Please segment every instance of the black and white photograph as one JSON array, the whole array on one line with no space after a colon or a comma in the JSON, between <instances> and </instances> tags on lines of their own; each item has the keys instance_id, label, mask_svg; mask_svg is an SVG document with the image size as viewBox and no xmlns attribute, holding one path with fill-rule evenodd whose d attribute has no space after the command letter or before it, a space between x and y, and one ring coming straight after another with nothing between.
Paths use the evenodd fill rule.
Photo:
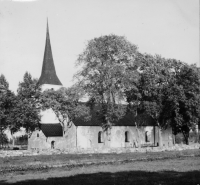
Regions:
<instances>
[{"instance_id":1,"label":"black and white photograph","mask_svg":"<svg viewBox=\"0 0 200 185\"><path fill-rule=\"evenodd\" d=\"M200 60L199 55L200 37L200 7L199 0L0 0L0 185L129 185L200 185Z\"/></svg>"}]
</instances>

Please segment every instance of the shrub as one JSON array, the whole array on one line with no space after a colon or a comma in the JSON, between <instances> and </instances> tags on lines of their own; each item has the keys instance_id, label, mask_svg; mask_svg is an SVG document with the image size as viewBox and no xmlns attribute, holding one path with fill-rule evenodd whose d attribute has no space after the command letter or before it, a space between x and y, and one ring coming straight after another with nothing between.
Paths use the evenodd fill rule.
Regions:
<instances>
[{"instance_id":1,"label":"shrub","mask_svg":"<svg viewBox=\"0 0 200 185\"><path fill-rule=\"evenodd\" d=\"M7 145L8 143L8 139L6 134L2 132L0 132L0 147L3 148L3 146Z\"/></svg>"}]
</instances>

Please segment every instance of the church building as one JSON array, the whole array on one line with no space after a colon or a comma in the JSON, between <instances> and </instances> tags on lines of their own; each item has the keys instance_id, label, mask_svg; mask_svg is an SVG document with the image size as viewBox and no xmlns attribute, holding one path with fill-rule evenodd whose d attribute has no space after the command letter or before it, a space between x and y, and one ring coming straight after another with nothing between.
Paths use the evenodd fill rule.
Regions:
<instances>
[{"instance_id":1,"label":"church building","mask_svg":"<svg viewBox=\"0 0 200 185\"><path fill-rule=\"evenodd\" d=\"M160 131L152 118L146 116L145 121L137 118L130 114L125 115L122 119L117 122L113 124L112 128L106 131L103 130L100 122L94 113L90 121L86 121L80 118L75 120L70 126L62 127L52 109L41 112L41 116L40 129L34 131L31 135L28 140L28 149L33 150L58 149L62 150L79 149L96 149L100 151L105 148L137 148L139 145L144 146L159 146L159 133ZM62 84L57 76L53 58L50 40L49 29L47 22L46 42L43 61L42 72L38 82L42 85L42 91L49 89L57 90L62 87ZM173 146L172 132L172 128L167 129L162 131L162 146ZM135 123L141 126L137 127Z\"/></svg>"}]
</instances>

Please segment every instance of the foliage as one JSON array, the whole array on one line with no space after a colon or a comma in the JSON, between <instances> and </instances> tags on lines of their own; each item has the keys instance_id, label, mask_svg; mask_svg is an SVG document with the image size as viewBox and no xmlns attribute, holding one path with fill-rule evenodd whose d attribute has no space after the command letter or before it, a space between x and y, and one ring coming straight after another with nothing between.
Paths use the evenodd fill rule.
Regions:
<instances>
[{"instance_id":1,"label":"foliage","mask_svg":"<svg viewBox=\"0 0 200 185\"><path fill-rule=\"evenodd\" d=\"M0 84L4 89L8 90L9 88L9 84L6 79L4 75L2 74L1 73L0 80Z\"/></svg>"},{"instance_id":2,"label":"foliage","mask_svg":"<svg viewBox=\"0 0 200 185\"><path fill-rule=\"evenodd\" d=\"M65 127L65 123L69 126L73 120L80 116L84 116L85 120L90 119L89 112L89 108L84 105L86 104L82 104L78 101L80 98L81 94L78 88L74 86L70 88L62 88L56 91L52 90L52 89L44 91L41 97L41 102L42 108L43 110L50 109L50 108L53 110L62 126Z\"/></svg>"},{"instance_id":3,"label":"foliage","mask_svg":"<svg viewBox=\"0 0 200 185\"><path fill-rule=\"evenodd\" d=\"M169 68L169 64L167 60L158 55L154 56L148 54L144 54L138 53L136 60L136 66L138 73L137 79L130 78L128 86L125 91L126 97L129 104L129 109L134 112L137 116L138 114L143 115L148 115L153 118L157 125L160 129L159 134L159 143L161 147L162 145L161 129L166 128L168 125L164 115L164 111L165 107L163 104L164 96L164 90L168 84L170 77ZM143 117L145 120L144 116Z\"/></svg>"},{"instance_id":4,"label":"foliage","mask_svg":"<svg viewBox=\"0 0 200 185\"><path fill-rule=\"evenodd\" d=\"M78 57L77 64L81 69L75 76L77 83L70 88L62 88L57 91L51 90L47 90L42 93L37 79L33 79L31 75L26 72L22 82L20 82L17 92L17 96L9 90L9 85L4 75L0 75L0 128L1 134L8 126L12 133L18 131L20 127L24 127L29 134L39 126L40 116L40 111L51 108L54 112L64 128L65 123L69 126L70 122L74 120L78 117L83 117L90 120L90 112L89 108L93 109L93 105L99 108L94 110L99 120L101 121L103 129L107 130L115 122L122 118L125 114L127 110L127 106L121 104L128 103L128 109L138 115L147 115L154 119L161 130L171 126L175 135L181 133L184 135L185 141L188 145L189 131L195 128L200 121L200 69L193 65L188 65L180 61L173 59L166 59L158 55L153 56L148 54L142 54L138 52L138 48L124 37L111 35L95 38L89 41L85 49ZM87 105L79 101L85 96L88 100Z\"/></svg>"},{"instance_id":5,"label":"foliage","mask_svg":"<svg viewBox=\"0 0 200 185\"><path fill-rule=\"evenodd\" d=\"M98 104L100 107L98 114L99 119L102 121L102 126L106 129L111 127L112 123L119 119L124 115L125 111L124 106L118 106L123 100L124 96L123 92L124 88L124 84L126 84L127 77L126 73L126 69L132 67L134 62L137 51L137 46L132 44L123 37L114 35L110 35L106 36L102 36L98 38L95 38L89 41L84 51L79 56L77 63L77 65L83 67L75 76L78 80L79 84L87 95L89 99L89 104Z\"/></svg>"},{"instance_id":6,"label":"foliage","mask_svg":"<svg viewBox=\"0 0 200 185\"><path fill-rule=\"evenodd\" d=\"M23 136L16 137L15 140L15 145L27 145L28 143L28 135L21 135Z\"/></svg>"},{"instance_id":7,"label":"foliage","mask_svg":"<svg viewBox=\"0 0 200 185\"><path fill-rule=\"evenodd\" d=\"M129 84L125 92L127 98L127 102L131 105L130 107L134 108L136 112L136 114L142 114L144 113L151 116L158 124L161 128L165 126L165 123L163 117L163 108L164 110L163 101L164 98L163 94L164 90L168 84L168 83L170 76L168 66L168 61L165 59L159 56L154 56L147 54L140 54L137 56L137 60L139 61L137 66L138 76L137 80L133 79L129 79Z\"/></svg>"},{"instance_id":8,"label":"foliage","mask_svg":"<svg viewBox=\"0 0 200 185\"><path fill-rule=\"evenodd\" d=\"M185 140L186 144L188 144L189 131L192 129L194 130L196 126L199 122L200 114L200 106L199 108L200 100L200 83L199 72L195 65L190 66L186 64L178 62L173 61L174 74L172 79L168 87L165 91L165 102L168 112L167 110L168 115L168 119L173 129L174 133L175 134L179 133L183 133Z\"/></svg>"},{"instance_id":9,"label":"foliage","mask_svg":"<svg viewBox=\"0 0 200 185\"><path fill-rule=\"evenodd\" d=\"M27 133L29 133L35 130L39 125L40 117L39 112L40 114L40 107L39 100L41 91L40 87L37 82L38 82L37 79L33 79L31 75L27 72L26 72L23 79L23 82L20 82L19 85L17 92L16 103L11 112L11 117L12 123L10 126L11 132L13 133L19 130L20 126L25 128Z\"/></svg>"},{"instance_id":10,"label":"foliage","mask_svg":"<svg viewBox=\"0 0 200 185\"><path fill-rule=\"evenodd\" d=\"M130 85L126 90L126 94L128 103L134 108L136 112L140 114L144 113L149 115L156 121L158 126L162 129L164 129L169 126L172 127L175 134L181 132L184 134L187 144L190 129L194 128L196 124L198 124L200 116L199 104L200 98L200 85L198 69L194 66L190 66L183 63L174 59L165 59L159 56L153 56L145 54L139 54L137 58L138 62L137 70L139 71L138 79L135 81L129 81Z\"/></svg>"},{"instance_id":11,"label":"foliage","mask_svg":"<svg viewBox=\"0 0 200 185\"><path fill-rule=\"evenodd\" d=\"M0 132L3 133L3 132L10 124L10 114L11 110L15 105L15 94L8 89L9 87L9 85L4 76L5 75L1 75L0 78L0 84L2 88L1 87L0 96Z\"/></svg>"},{"instance_id":12,"label":"foliage","mask_svg":"<svg viewBox=\"0 0 200 185\"><path fill-rule=\"evenodd\" d=\"M0 132L0 146L2 147L7 144L8 144L8 139L6 134L2 132Z\"/></svg>"}]
</instances>

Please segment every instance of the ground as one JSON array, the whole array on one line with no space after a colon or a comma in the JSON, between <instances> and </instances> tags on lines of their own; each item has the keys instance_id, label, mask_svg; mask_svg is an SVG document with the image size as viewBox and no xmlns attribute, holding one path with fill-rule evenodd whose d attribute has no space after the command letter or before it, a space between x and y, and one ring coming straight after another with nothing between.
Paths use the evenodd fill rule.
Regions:
<instances>
[{"instance_id":1,"label":"ground","mask_svg":"<svg viewBox=\"0 0 200 185\"><path fill-rule=\"evenodd\" d=\"M65 154L61 155L43 156L12 157L8 158L0 158L0 184L32 184L37 185L44 184L48 185L55 184L57 185L62 184L71 184L75 185L86 184L95 184L99 185L104 184L127 184L149 184L153 185L176 184L200 184L200 150L186 150L184 151L158 152L156 153L132 153L110 154L92 154L70 155Z\"/></svg>"}]
</instances>

